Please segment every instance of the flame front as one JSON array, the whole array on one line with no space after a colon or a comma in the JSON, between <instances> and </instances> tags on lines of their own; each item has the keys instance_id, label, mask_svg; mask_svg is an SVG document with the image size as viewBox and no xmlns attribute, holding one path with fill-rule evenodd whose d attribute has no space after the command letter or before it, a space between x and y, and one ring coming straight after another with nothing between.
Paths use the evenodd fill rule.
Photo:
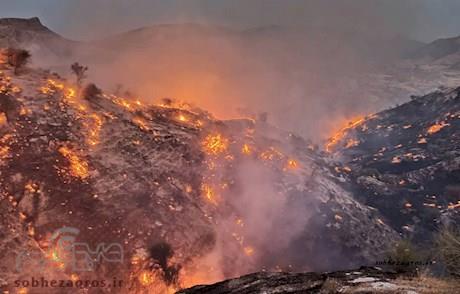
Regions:
<instances>
[{"instance_id":1,"label":"flame front","mask_svg":"<svg viewBox=\"0 0 460 294\"><path fill-rule=\"evenodd\" d=\"M327 152L332 152L332 151L337 144L342 141L347 134L349 130L350 130L360 125L365 121L365 117L361 116L355 118L348 122L346 126L342 127L341 129L331 136L326 145L325 148ZM346 143L349 147L353 146L356 142L351 140L350 144Z\"/></svg>"},{"instance_id":2,"label":"flame front","mask_svg":"<svg viewBox=\"0 0 460 294\"><path fill-rule=\"evenodd\" d=\"M64 146L60 148L59 147L59 152L66 158L67 158L70 164L70 168L71 174L75 177L82 179L86 179L89 175L89 171L88 164L87 162L79 158L73 151L68 148Z\"/></svg>"},{"instance_id":3,"label":"flame front","mask_svg":"<svg viewBox=\"0 0 460 294\"><path fill-rule=\"evenodd\" d=\"M209 134L205 139L202 144L204 151L208 154L217 155L225 152L228 148L229 143L228 139L227 139L220 134Z\"/></svg>"}]
</instances>

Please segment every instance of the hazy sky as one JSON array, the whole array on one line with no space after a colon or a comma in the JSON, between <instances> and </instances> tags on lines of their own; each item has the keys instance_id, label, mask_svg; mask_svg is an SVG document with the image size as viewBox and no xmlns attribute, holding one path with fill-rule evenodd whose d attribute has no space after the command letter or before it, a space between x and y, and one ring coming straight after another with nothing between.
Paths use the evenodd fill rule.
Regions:
<instances>
[{"instance_id":1,"label":"hazy sky","mask_svg":"<svg viewBox=\"0 0 460 294\"><path fill-rule=\"evenodd\" d=\"M350 30L360 29L368 31L398 33L417 39L427 41L441 37L460 35L460 0L454 0L27 0L0 0L0 17L24 17L39 16L47 26L69 38L78 39L90 39L151 24L183 22L197 22L242 27L249 27L269 25L298 26L326 26Z\"/></svg>"}]
</instances>

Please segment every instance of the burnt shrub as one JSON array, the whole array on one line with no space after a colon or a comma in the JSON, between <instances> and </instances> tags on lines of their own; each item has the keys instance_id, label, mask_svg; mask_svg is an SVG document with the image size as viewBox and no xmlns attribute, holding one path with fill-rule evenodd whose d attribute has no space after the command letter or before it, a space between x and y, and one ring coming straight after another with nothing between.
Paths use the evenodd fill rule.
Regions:
<instances>
[{"instance_id":1,"label":"burnt shrub","mask_svg":"<svg viewBox=\"0 0 460 294\"><path fill-rule=\"evenodd\" d=\"M29 61L31 57L31 56L30 52L24 49L10 48L8 48L6 52L7 59L7 63L14 68L14 75L18 75L21 69L25 67L25 66Z\"/></svg>"}]
</instances>

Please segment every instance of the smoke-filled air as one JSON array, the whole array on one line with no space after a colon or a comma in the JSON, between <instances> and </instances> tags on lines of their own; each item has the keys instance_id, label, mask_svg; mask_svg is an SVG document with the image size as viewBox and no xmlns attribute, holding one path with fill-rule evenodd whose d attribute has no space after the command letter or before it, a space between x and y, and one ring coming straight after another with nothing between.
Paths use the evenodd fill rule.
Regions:
<instances>
[{"instance_id":1,"label":"smoke-filled air","mask_svg":"<svg viewBox=\"0 0 460 294\"><path fill-rule=\"evenodd\" d=\"M246 1L176 0L94 1L20 0L0 2L0 236L0 290L4 293L127 293L131 294L314 293L457 293L460 271L460 45L459 1L404 0L392 1L368 0L264 0Z\"/></svg>"}]
</instances>

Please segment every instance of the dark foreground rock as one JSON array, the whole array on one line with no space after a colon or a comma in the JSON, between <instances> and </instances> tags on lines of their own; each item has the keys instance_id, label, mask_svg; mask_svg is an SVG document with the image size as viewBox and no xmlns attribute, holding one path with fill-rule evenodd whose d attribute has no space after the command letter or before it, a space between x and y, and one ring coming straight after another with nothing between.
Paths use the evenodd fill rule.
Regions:
<instances>
[{"instance_id":1,"label":"dark foreground rock","mask_svg":"<svg viewBox=\"0 0 460 294\"><path fill-rule=\"evenodd\" d=\"M427 293L458 293L458 283L455 281L445 281L427 277L417 277L409 275L405 275L382 271L378 268L364 267L354 271L345 271L322 273L269 273L265 272L259 273L255 273L211 285L202 285L176 292L180 294L229 294L236 293L240 294L259 293L269 294L280 293L375 293L404 293L408 294Z\"/></svg>"}]
</instances>

